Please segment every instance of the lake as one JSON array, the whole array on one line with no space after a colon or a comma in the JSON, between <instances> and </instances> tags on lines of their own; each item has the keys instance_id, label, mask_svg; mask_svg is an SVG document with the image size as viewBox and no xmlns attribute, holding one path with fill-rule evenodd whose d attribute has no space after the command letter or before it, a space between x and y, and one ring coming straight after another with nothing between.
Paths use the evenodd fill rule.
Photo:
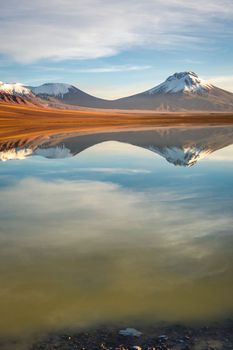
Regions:
<instances>
[{"instance_id":1,"label":"lake","mask_svg":"<svg viewBox=\"0 0 233 350\"><path fill-rule=\"evenodd\" d=\"M212 127L160 128L92 134L64 134L16 140L0 143L0 311L0 337L28 336L73 327L89 327L104 324L120 324L129 325L162 322L199 323L225 319L232 316L233 310L233 181L233 126Z\"/></svg>"}]
</instances>

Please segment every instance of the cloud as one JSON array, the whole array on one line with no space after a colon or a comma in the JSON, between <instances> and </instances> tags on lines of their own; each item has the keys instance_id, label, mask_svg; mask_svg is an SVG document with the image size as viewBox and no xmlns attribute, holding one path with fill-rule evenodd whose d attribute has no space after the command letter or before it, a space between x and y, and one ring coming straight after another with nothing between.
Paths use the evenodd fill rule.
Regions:
<instances>
[{"instance_id":1,"label":"cloud","mask_svg":"<svg viewBox=\"0 0 233 350\"><path fill-rule=\"evenodd\" d=\"M150 69L152 67L148 65L137 66L137 65L126 66L122 65L123 66L117 66L101 67L81 69L77 69L76 72L83 73L105 73L120 72L137 71Z\"/></svg>"},{"instance_id":2,"label":"cloud","mask_svg":"<svg viewBox=\"0 0 233 350\"><path fill-rule=\"evenodd\" d=\"M146 70L152 68L152 66L148 65L116 65L112 66L97 67L87 68L76 68L70 69L72 68L54 67L39 66L38 68L42 70L56 72L77 73L109 73L120 72L137 71Z\"/></svg>"},{"instance_id":3,"label":"cloud","mask_svg":"<svg viewBox=\"0 0 233 350\"><path fill-rule=\"evenodd\" d=\"M233 5L230 0L223 0L220 5L218 0L208 0L205 4L200 0L183 1L179 0L157 1L121 0L117 2L112 0L90 0L84 1L78 0L55 0L35 2L27 0L22 0L19 7L17 0L9 0L1 5L1 35L0 40L1 54L9 56L20 62L31 62L42 59L54 59L58 60L71 58L80 59L90 59L115 55L123 50L142 47L164 49L206 47L207 39L210 44L219 36L230 36L231 34L227 21L232 19Z\"/></svg>"},{"instance_id":4,"label":"cloud","mask_svg":"<svg viewBox=\"0 0 233 350\"><path fill-rule=\"evenodd\" d=\"M203 64L204 62L200 60L188 59L181 59L177 61L180 62L192 65L196 64L194 65L199 64Z\"/></svg>"}]
</instances>

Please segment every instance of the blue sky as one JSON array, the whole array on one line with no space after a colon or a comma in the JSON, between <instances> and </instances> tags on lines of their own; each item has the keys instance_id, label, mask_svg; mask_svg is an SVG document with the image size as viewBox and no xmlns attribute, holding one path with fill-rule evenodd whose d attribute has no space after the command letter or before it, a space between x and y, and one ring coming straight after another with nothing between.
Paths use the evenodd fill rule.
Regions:
<instances>
[{"instance_id":1,"label":"blue sky","mask_svg":"<svg viewBox=\"0 0 233 350\"><path fill-rule=\"evenodd\" d=\"M28 85L39 85L45 82L63 82L70 83L92 94L110 99L128 95L148 89L158 84L176 71L191 70L220 87L233 92L233 2L229 0L191 0L187 1L179 0L121 0L117 1L107 0L44 0L38 1L20 0L20 7L17 0L8 0L1 5L0 24L1 29L0 46L0 81L21 82Z\"/></svg>"}]
</instances>

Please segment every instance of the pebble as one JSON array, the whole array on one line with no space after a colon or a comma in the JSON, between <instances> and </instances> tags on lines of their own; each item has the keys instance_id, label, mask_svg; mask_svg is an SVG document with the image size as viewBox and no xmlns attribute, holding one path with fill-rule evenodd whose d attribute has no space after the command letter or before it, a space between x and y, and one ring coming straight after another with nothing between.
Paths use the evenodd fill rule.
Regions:
<instances>
[{"instance_id":1,"label":"pebble","mask_svg":"<svg viewBox=\"0 0 233 350\"><path fill-rule=\"evenodd\" d=\"M123 330L121 330L120 329L119 334L125 336L127 336L140 337L142 334L143 333L133 328L127 328Z\"/></svg>"}]
</instances>

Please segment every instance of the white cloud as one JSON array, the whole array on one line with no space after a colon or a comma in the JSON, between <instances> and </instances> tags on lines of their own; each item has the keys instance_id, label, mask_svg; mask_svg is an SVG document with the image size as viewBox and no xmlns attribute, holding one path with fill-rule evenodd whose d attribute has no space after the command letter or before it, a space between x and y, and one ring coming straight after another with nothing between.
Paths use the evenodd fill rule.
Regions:
<instances>
[{"instance_id":1,"label":"white cloud","mask_svg":"<svg viewBox=\"0 0 233 350\"><path fill-rule=\"evenodd\" d=\"M206 38L211 44L211 38L221 35L231 35L224 22L232 18L233 10L233 3L229 0L222 0L220 4L218 0L207 0L204 5L202 0L190 0L186 2L179 0L156 1L122 0L117 1L109 0L88 0L84 1L78 0L55 0L35 2L27 0L21 0L20 7L16 0L9 0L1 5L1 35L0 40L1 54L6 54L20 62L31 62L43 58L57 59L76 58L81 59L103 57L117 54L121 51L135 47L140 47L170 49L184 46L189 47L201 47L206 46Z\"/></svg>"},{"instance_id":2,"label":"white cloud","mask_svg":"<svg viewBox=\"0 0 233 350\"><path fill-rule=\"evenodd\" d=\"M44 71L60 72L73 73L109 73L120 72L137 71L146 70L152 68L152 66L148 65L115 65L111 66L107 65L109 66L96 67L86 68L74 68L54 67L50 67L42 66L36 67Z\"/></svg>"},{"instance_id":3,"label":"white cloud","mask_svg":"<svg viewBox=\"0 0 233 350\"><path fill-rule=\"evenodd\" d=\"M143 65L139 66L135 65L120 65L118 66L114 66L98 67L82 69L77 69L76 72L83 73L105 73L120 72L135 71L146 70L151 68L151 66L147 65Z\"/></svg>"}]
</instances>

